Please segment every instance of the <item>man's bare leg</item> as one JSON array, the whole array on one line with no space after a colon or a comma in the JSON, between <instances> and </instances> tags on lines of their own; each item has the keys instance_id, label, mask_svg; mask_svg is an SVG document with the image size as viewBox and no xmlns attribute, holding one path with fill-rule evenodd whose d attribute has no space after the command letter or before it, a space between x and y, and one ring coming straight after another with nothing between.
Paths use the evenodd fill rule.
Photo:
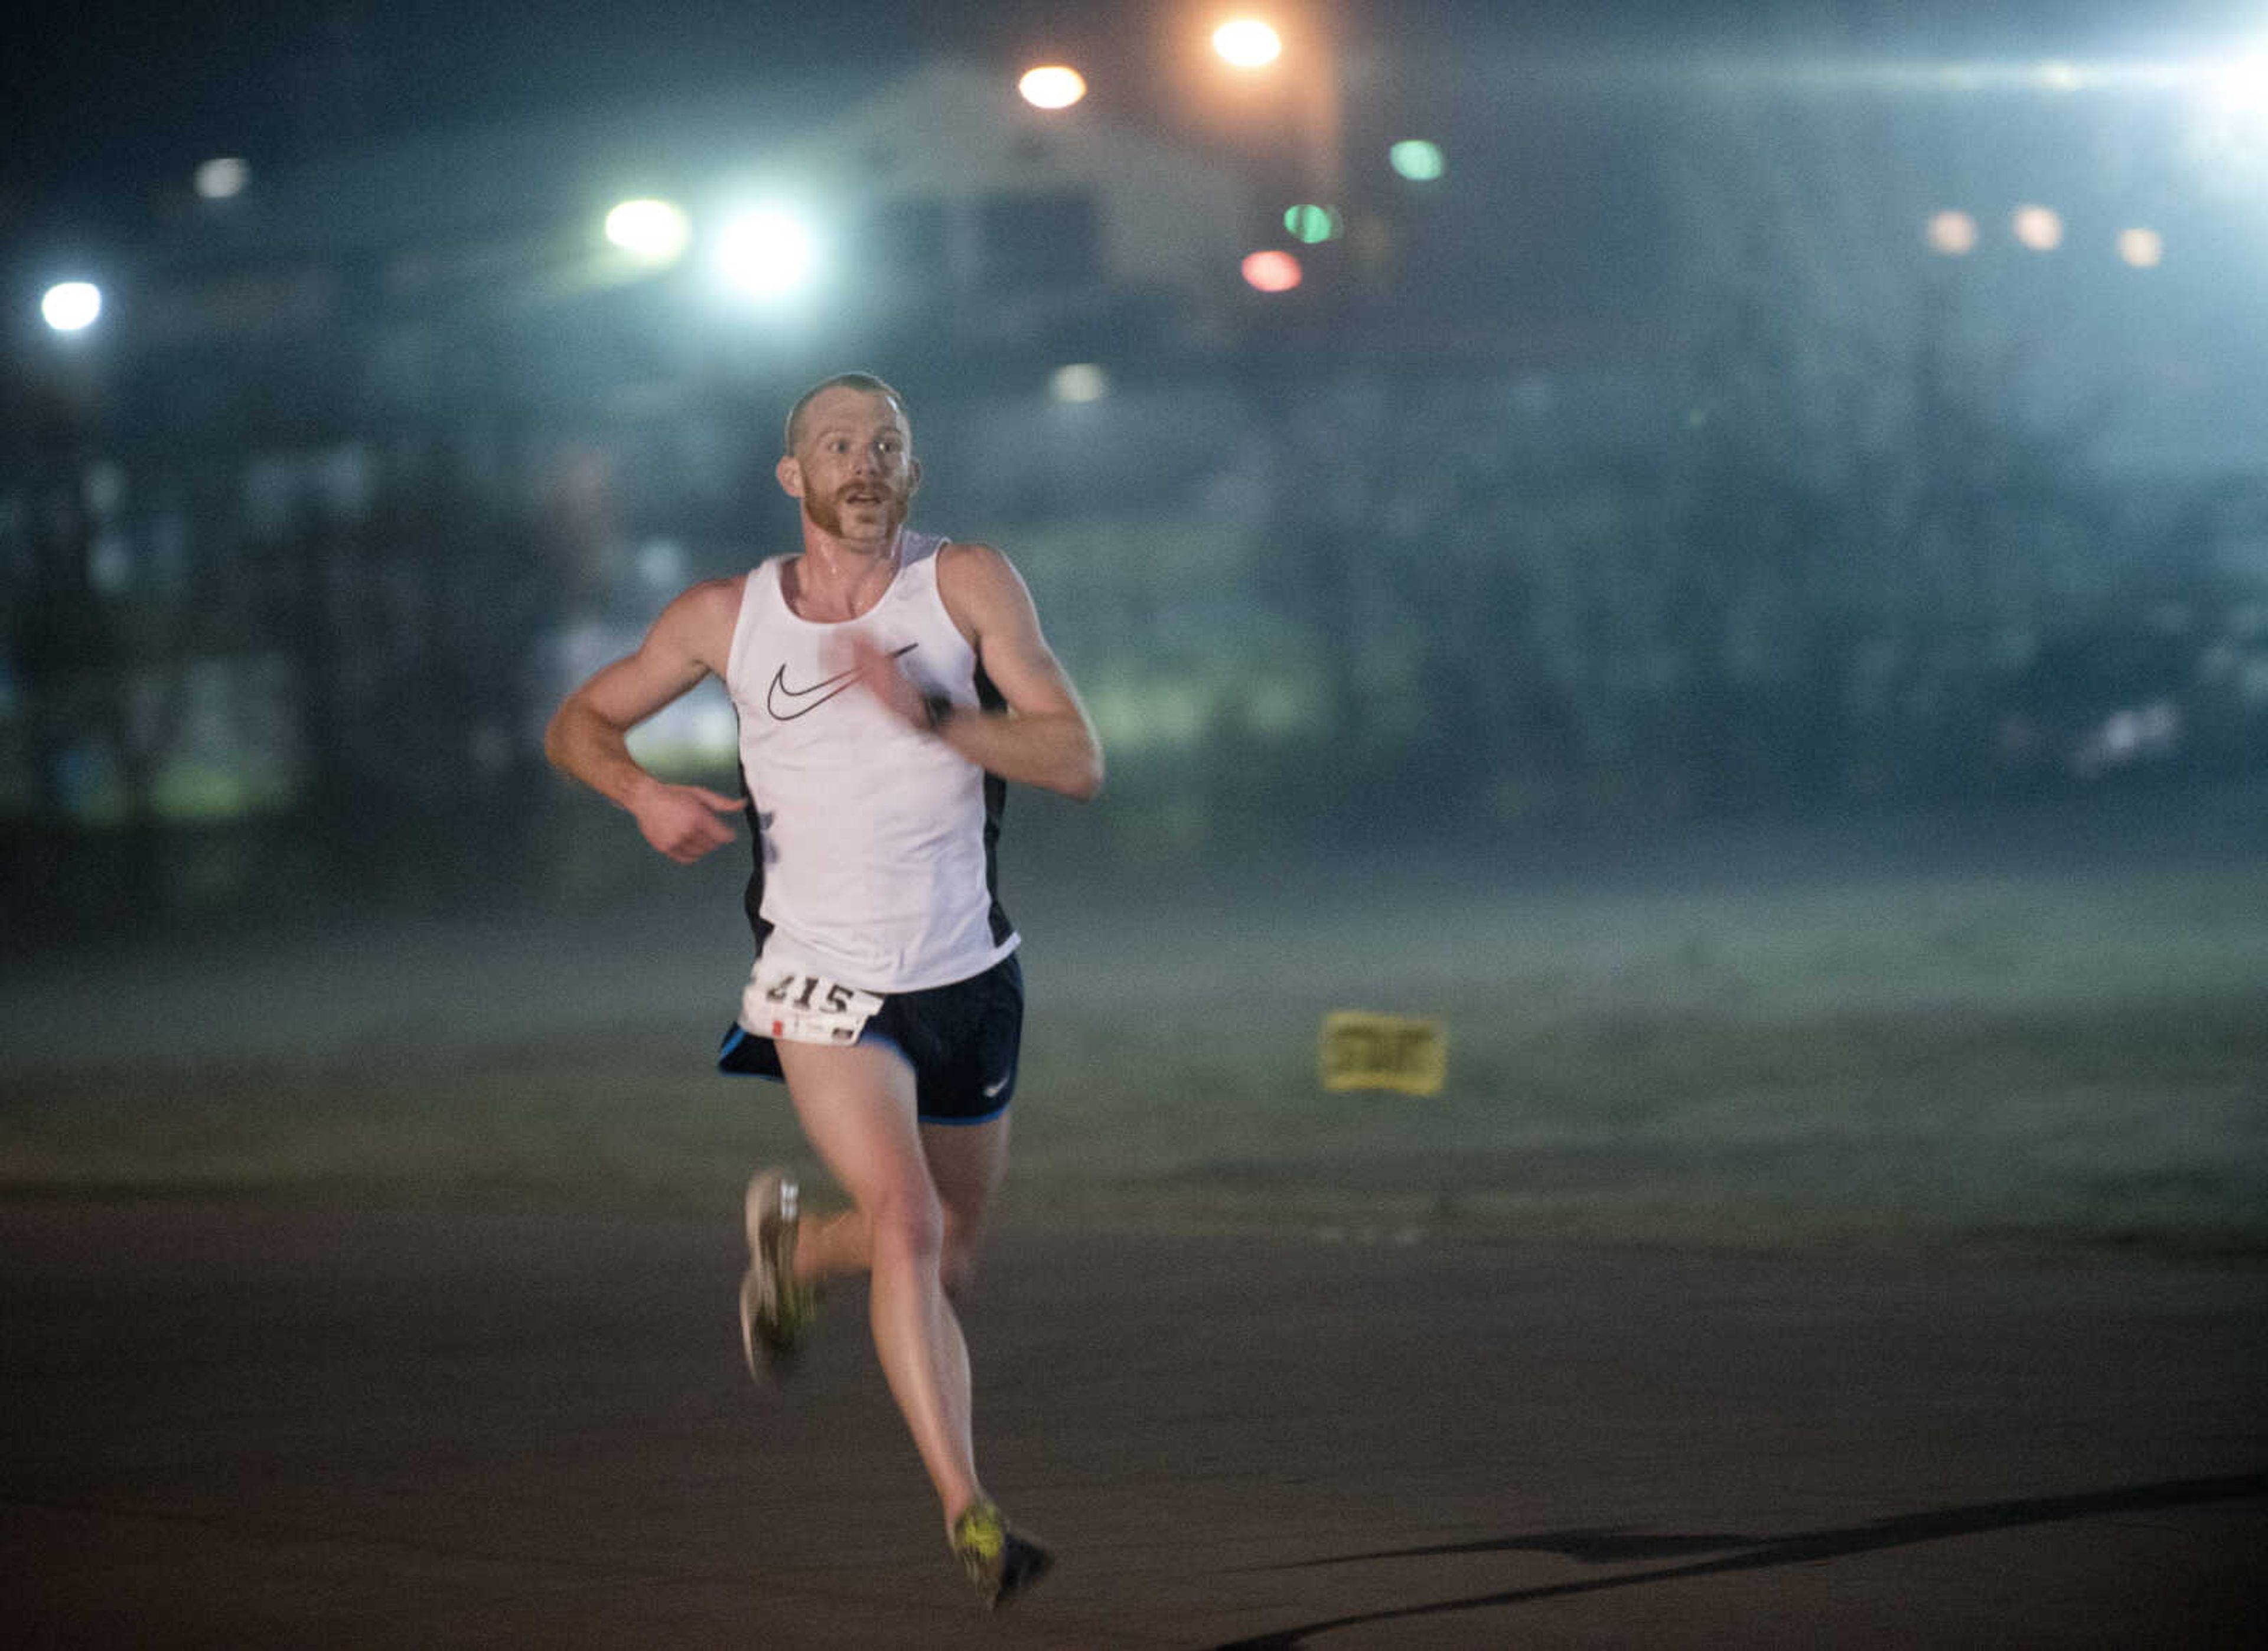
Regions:
<instances>
[{"instance_id":1,"label":"man's bare leg","mask_svg":"<svg viewBox=\"0 0 2268 1651\"><path fill-rule=\"evenodd\" d=\"M960 1298L974 1274L976 1252L992 1198L1004 1175L1007 1152L1009 1119L1005 1114L974 1125L920 1125L920 1135L946 1220L941 1277L948 1297ZM804 1214L793 1273L799 1282L819 1286L834 1278L866 1273L871 1255L867 1224L856 1206L824 1215Z\"/></svg>"},{"instance_id":2,"label":"man's bare leg","mask_svg":"<svg viewBox=\"0 0 2268 1651\"><path fill-rule=\"evenodd\" d=\"M900 1055L886 1047L832 1048L782 1042L778 1047L788 1086L806 1137L855 1203L859 1227L814 1232L818 1244L863 1241L870 1278L870 1320L882 1369L945 1510L947 1525L983 1495L973 1460L968 1362L961 1328L942 1286L947 1217L915 1116L913 1075Z\"/></svg>"}]
</instances>

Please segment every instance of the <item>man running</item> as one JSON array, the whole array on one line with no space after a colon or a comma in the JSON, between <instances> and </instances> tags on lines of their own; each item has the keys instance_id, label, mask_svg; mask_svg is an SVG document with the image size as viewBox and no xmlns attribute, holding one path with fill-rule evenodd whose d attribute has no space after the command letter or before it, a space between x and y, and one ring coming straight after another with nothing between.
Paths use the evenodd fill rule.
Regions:
<instances>
[{"instance_id":1,"label":"man running","mask_svg":"<svg viewBox=\"0 0 2268 1651\"><path fill-rule=\"evenodd\" d=\"M550 761L630 812L652 848L688 864L735 838L728 817L745 811L756 838L747 901L758 955L719 1065L784 1080L806 1138L852 1201L829 1220L801 1217L795 1182L777 1170L753 1179L745 1207L752 1261L741 1291L742 1343L753 1373L784 1373L808 1326L818 1285L839 1274L868 1274L872 1332L884 1374L942 1504L951 1545L979 1591L996 1606L1039 1579L1052 1561L1043 1548L1007 1525L979 1482L972 1449L969 1360L953 1301L968 1281L987 1207L1005 1169L1023 1004L1016 935L994 895L993 857L1006 781L1091 799L1102 782L1101 751L1072 684L1044 641L1027 587L998 550L909 532L903 525L921 474L902 400L878 378L847 373L821 382L796 402L776 476L800 508L802 551L688 590L666 605L636 652L599 671L563 702L546 735ZM627 731L712 675L725 681L738 712L744 801L656 778L629 755Z\"/></svg>"}]
</instances>

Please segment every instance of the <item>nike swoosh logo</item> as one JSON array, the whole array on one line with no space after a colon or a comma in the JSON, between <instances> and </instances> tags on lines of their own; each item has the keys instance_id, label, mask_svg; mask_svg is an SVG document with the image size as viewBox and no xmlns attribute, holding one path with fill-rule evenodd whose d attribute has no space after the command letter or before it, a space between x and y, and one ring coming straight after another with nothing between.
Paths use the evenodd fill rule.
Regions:
<instances>
[{"instance_id":1,"label":"nike swoosh logo","mask_svg":"<svg viewBox=\"0 0 2268 1651\"><path fill-rule=\"evenodd\" d=\"M983 1086L983 1092L986 1098L996 1098L1009 1085L1014 1075L1012 1068L1008 1075L1005 1075L995 1082Z\"/></svg>"},{"instance_id":2,"label":"nike swoosh logo","mask_svg":"<svg viewBox=\"0 0 2268 1651\"><path fill-rule=\"evenodd\" d=\"M785 685L784 663L777 671L767 690L766 706L770 716L778 721L795 720L849 689L856 674L855 668L841 671L805 687L792 688ZM917 644L910 643L893 651L890 657L895 659L914 650ZM782 709L784 700L794 708Z\"/></svg>"}]
</instances>

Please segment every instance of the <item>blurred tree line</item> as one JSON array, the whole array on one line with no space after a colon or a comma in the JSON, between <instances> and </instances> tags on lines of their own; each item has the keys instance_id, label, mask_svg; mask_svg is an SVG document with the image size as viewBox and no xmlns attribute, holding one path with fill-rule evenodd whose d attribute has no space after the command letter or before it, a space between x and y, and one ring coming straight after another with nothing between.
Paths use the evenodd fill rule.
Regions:
<instances>
[{"instance_id":1,"label":"blurred tree line","mask_svg":"<svg viewBox=\"0 0 2268 1651\"><path fill-rule=\"evenodd\" d=\"M1089 403L1050 399L1042 356L974 363L907 348L876 365L908 390L930 479L917 519L1011 551L1104 730L1114 780L1086 840L1151 857L1227 843L1501 833L1531 825L2005 798L2043 785L2258 774L2268 757L2268 476L2115 479L2095 464L2089 416L2043 420L2024 400L2021 364L1976 327L1945 268L1859 289L1820 246L1844 232L1813 142L1736 108L1709 123L1718 141L1673 150L1681 260L1653 330L1591 359L1408 340L1352 311L1205 359L1110 357L1114 393ZM612 876L593 841L630 838L543 772L536 736L558 692L634 640L671 591L792 545L792 516L770 480L779 414L799 384L693 376L630 396L484 395L497 340L449 340L447 408L414 418L358 391L348 338L111 388L11 379L0 414L0 863L11 922L144 924L245 906L534 899ZM730 752L711 741L664 759L729 775Z\"/></svg>"},{"instance_id":2,"label":"blurred tree line","mask_svg":"<svg viewBox=\"0 0 2268 1651\"><path fill-rule=\"evenodd\" d=\"M1278 362L1234 376L1130 384L1107 403L1068 408L1025 392L915 395L917 437L935 480L920 519L1010 548L1035 589L1053 640L1087 689L1115 757L1103 831L1150 855L1241 840L1373 836L1379 826L1471 835L1528 823L1999 796L2078 771L2019 742L2017 720L2066 693L2066 726L2170 693L2184 721L2165 767L2199 774L2257 772L2262 744L2263 598L2220 572L2215 549L2268 527L2268 493L2220 483L2168 501L2122 496L2087 473L2073 446L2010 427L1926 340L1905 365L1908 429L1822 468L1794 463L1764 319L1731 305L1691 358L1692 393L1674 407L1628 398L1586 437L1580 384L1504 371L1300 371ZM487 431L473 441L339 441L252 457L222 445L96 455L62 422L18 427L0 547L6 607L4 750L11 915L52 903L128 920L298 890L349 901L534 895L602 822L544 775L536 734L568 679L630 645L674 587L792 544L791 509L770 485L771 420L748 407L634 432ZM1631 410L1668 430L1656 452L1624 437ZM2122 679L2110 665L2140 643L2157 655Z\"/></svg>"}]
</instances>

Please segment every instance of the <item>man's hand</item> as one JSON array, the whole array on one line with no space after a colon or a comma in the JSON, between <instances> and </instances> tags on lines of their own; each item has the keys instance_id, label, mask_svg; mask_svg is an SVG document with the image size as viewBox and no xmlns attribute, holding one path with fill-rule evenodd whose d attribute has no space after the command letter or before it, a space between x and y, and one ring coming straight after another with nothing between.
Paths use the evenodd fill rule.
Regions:
<instances>
[{"instance_id":1,"label":"man's hand","mask_svg":"<svg viewBox=\"0 0 2268 1651\"><path fill-rule=\"evenodd\" d=\"M678 863L690 863L733 839L736 833L721 817L740 811L741 803L698 787L674 785L655 778L630 754L629 731L724 668L744 588L744 578L704 581L681 594L666 607L636 651L602 668L566 697L547 727L544 752L554 766L631 814L649 845Z\"/></svg>"},{"instance_id":2,"label":"man's hand","mask_svg":"<svg viewBox=\"0 0 2268 1651\"><path fill-rule=\"evenodd\" d=\"M744 804L702 787L657 782L641 792L630 809L643 835L652 847L680 864L689 864L736 838L737 833L720 816L739 815Z\"/></svg>"},{"instance_id":3,"label":"man's hand","mask_svg":"<svg viewBox=\"0 0 2268 1651\"><path fill-rule=\"evenodd\" d=\"M856 673L857 683L893 715L916 728L926 728L929 723L922 693L900 667L896 655L882 648L861 633L850 637L850 667Z\"/></svg>"}]
</instances>

